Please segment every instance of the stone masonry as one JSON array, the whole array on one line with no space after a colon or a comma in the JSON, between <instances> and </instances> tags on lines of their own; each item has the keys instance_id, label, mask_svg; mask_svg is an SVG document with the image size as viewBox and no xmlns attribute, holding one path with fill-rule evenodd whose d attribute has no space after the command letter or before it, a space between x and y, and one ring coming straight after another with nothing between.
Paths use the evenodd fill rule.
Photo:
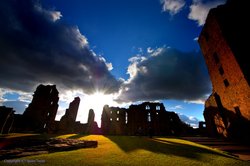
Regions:
<instances>
[{"instance_id":1,"label":"stone masonry","mask_svg":"<svg viewBox=\"0 0 250 166\"><path fill-rule=\"evenodd\" d=\"M198 40L207 65L213 88L213 92L206 102L205 107L204 116L209 134L215 136L222 136L228 138L239 139L241 140L250 138L249 132L250 128L249 122L250 120L250 89L249 84L250 80L249 59L246 53L249 52L246 40L246 36L249 36L250 28L243 20L249 20L248 15L249 15L246 2L233 0L228 0L226 4L210 10L203 28Z\"/></svg>"}]
</instances>

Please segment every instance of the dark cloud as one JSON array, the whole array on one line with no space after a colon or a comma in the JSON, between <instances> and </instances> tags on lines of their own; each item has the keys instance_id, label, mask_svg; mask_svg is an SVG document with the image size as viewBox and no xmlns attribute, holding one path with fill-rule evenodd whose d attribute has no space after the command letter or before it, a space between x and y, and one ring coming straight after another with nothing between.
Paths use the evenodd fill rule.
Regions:
<instances>
[{"instance_id":1,"label":"dark cloud","mask_svg":"<svg viewBox=\"0 0 250 166\"><path fill-rule=\"evenodd\" d=\"M211 93L211 85L206 67L204 61L202 54L199 52L182 52L175 49L167 48L160 48L150 53L150 57L134 57L130 59L131 63L128 69L130 76L129 80L123 84L123 87L120 96L118 97L118 101L123 102L131 101L158 100L165 99L190 100L203 100L207 98L207 94Z\"/></svg>"},{"instance_id":2,"label":"dark cloud","mask_svg":"<svg viewBox=\"0 0 250 166\"><path fill-rule=\"evenodd\" d=\"M71 26L60 20L61 14L60 12L43 8L39 2L40 1L27 0L23 1L9 0L0 1L0 59L0 87L30 92L34 90L34 87L41 83L49 83L56 84L60 87L66 89L83 89L85 93L90 93L97 89L104 90L109 93L119 90L120 83L110 73L102 57L95 55L95 53L89 49L87 39L80 32L77 26Z\"/></svg>"}]
</instances>

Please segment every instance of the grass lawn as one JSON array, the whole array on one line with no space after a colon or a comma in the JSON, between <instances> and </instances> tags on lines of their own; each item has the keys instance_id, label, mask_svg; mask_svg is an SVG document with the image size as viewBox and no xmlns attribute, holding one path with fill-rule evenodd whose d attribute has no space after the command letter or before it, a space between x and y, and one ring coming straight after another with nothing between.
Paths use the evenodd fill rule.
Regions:
<instances>
[{"instance_id":1,"label":"grass lawn","mask_svg":"<svg viewBox=\"0 0 250 166\"><path fill-rule=\"evenodd\" d=\"M71 134L72 135L63 135L57 137L64 138L70 138L88 140L98 140L98 148L89 148L70 151L62 152L58 152L40 155L26 157L15 159L13 159L23 161L13 165L28 165L57 166L65 165L70 166L79 165L83 166L90 165L127 165L131 166L136 165L157 165L155 166L162 165L166 166L173 165L181 166L188 165L196 166L205 165L230 165L235 166L246 165L250 165L250 161L242 161L218 150L212 149L208 147L184 140L175 138L156 137L152 139L145 137L121 136L113 136L91 135L88 136ZM1 160L0 165L10 165L12 164L2 161Z\"/></svg>"}]
</instances>

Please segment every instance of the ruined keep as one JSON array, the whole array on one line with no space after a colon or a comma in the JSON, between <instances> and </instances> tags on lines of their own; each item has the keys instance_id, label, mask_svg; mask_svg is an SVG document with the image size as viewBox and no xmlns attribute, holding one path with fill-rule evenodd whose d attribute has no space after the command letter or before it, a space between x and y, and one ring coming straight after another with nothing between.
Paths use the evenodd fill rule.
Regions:
<instances>
[{"instance_id":1,"label":"ruined keep","mask_svg":"<svg viewBox=\"0 0 250 166\"><path fill-rule=\"evenodd\" d=\"M70 133L78 133L95 134L99 134L99 129L97 124L94 120L95 117L94 110L90 109L89 113L88 122L85 124L80 123L80 121L76 121L76 119L80 102L80 98L79 97L75 97L75 99L69 104L69 108L67 109L66 110L65 115L62 116L60 120L61 121L55 121L56 125L56 130L55 128L54 133L65 133L63 134Z\"/></svg>"},{"instance_id":2,"label":"ruined keep","mask_svg":"<svg viewBox=\"0 0 250 166\"><path fill-rule=\"evenodd\" d=\"M0 106L0 134L6 134L10 132L11 131L14 120L14 114L15 110L14 112L13 108L6 107L4 106Z\"/></svg>"},{"instance_id":3,"label":"ruined keep","mask_svg":"<svg viewBox=\"0 0 250 166\"><path fill-rule=\"evenodd\" d=\"M98 134L100 133L99 128L97 124L98 123L94 121L95 117L95 114L93 109L90 109L89 112L88 117L88 121L86 125L87 126L86 129L85 133L88 134Z\"/></svg>"},{"instance_id":4,"label":"ruined keep","mask_svg":"<svg viewBox=\"0 0 250 166\"><path fill-rule=\"evenodd\" d=\"M39 133L43 132L50 133L80 133L97 134L101 134L100 129L97 124L94 120L95 117L94 110L90 109L89 114L88 123L84 124L80 123L80 121L76 121L79 106L80 102L80 97L75 97L73 101L69 105L69 107L61 118L60 121L56 121L55 118L57 113L59 97L58 96L59 93L56 88L56 85L44 85L40 84L36 89L34 93L33 98L31 102L22 115L20 114L14 114L13 108L9 108L4 106L0 106L0 134L12 132L32 132Z\"/></svg>"},{"instance_id":5,"label":"ruined keep","mask_svg":"<svg viewBox=\"0 0 250 166\"><path fill-rule=\"evenodd\" d=\"M249 59L246 54L249 52L246 40L249 35L250 26L243 21L249 20L248 6L245 1L228 0L226 4L210 10L203 28L198 40L207 65L213 88L213 92L212 93L205 103L204 117L205 119L208 132L211 136L221 136L229 138L249 141L250 137L249 129L250 131L250 89L249 84L250 80Z\"/></svg>"},{"instance_id":6,"label":"ruined keep","mask_svg":"<svg viewBox=\"0 0 250 166\"><path fill-rule=\"evenodd\" d=\"M103 134L114 135L149 135L150 133L154 135L179 135L184 133L190 127L181 121L176 113L166 111L164 105L161 103L157 103L145 102L139 105L131 105L128 109L124 108L104 106L102 114L101 125L101 129Z\"/></svg>"},{"instance_id":7,"label":"ruined keep","mask_svg":"<svg viewBox=\"0 0 250 166\"><path fill-rule=\"evenodd\" d=\"M62 116L60 120L60 122L58 122L58 128L59 132L64 133L71 133L75 132L76 120L77 115L80 102L80 98L79 97L75 97L73 101L69 104L69 108L67 109L66 110L65 115Z\"/></svg>"},{"instance_id":8,"label":"ruined keep","mask_svg":"<svg viewBox=\"0 0 250 166\"><path fill-rule=\"evenodd\" d=\"M61 119L60 121L63 121L64 119L68 119L69 123L75 122L76 120L77 115L80 102L80 98L79 97L75 97L73 101L69 104L69 108L67 109L66 110L65 114Z\"/></svg>"},{"instance_id":9,"label":"ruined keep","mask_svg":"<svg viewBox=\"0 0 250 166\"><path fill-rule=\"evenodd\" d=\"M58 98L59 93L56 88L56 85L41 85L43 84L39 85L34 93L32 101L26 109L23 114L21 118L23 120L19 120L20 124L16 124L20 127L21 125L21 130L27 131L44 132L48 132L54 128L54 121L57 113L59 96Z\"/></svg>"}]
</instances>

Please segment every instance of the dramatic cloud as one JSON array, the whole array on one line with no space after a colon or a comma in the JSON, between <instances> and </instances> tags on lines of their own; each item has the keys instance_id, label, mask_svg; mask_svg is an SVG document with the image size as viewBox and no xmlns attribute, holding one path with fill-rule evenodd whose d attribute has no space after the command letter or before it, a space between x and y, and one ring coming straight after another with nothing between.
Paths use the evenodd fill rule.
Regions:
<instances>
[{"instance_id":1,"label":"dramatic cloud","mask_svg":"<svg viewBox=\"0 0 250 166\"><path fill-rule=\"evenodd\" d=\"M5 88L27 92L32 92L39 83L47 83L56 84L59 89L80 89L87 93L91 93L97 89L105 91L107 93L111 93L119 89L120 83L109 72L112 68L112 64L106 62L104 58L95 54L89 47L86 37L80 33L78 27L68 25L61 19L62 15L59 11L49 10L42 7L39 1L28 0L20 1L0 1L0 51L1 58L0 63L0 88Z\"/></svg>"},{"instance_id":2,"label":"dramatic cloud","mask_svg":"<svg viewBox=\"0 0 250 166\"><path fill-rule=\"evenodd\" d=\"M198 25L200 26L204 25L207 15L210 9L222 4L223 4L227 1L225 0L216 0L204 2L201 0L193 0L193 4L190 7L190 12L188 16L188 18L192 20L197 21Z\"/></svg>"},{"instance_id":3,"label":"dramatic cloud","mask_svg":"<svg viewBox=\"0 0 250 166\"><path fill-rule=\"evenodd\" d=\"M189 117L185 115L178 113L177 113L180 119L187 124L189 124L191 127L198 128L199 124L199 120L196 118L192 116Z\"/></svg>"},{"instance_id":4,"label":"dramatic cloud","mask_svg":"<svg viewBox=\"0 0 250 166\"><path fill-rule=\"evenodd\" d=\"M161 0L161 2L163 6L163 11L168 12L172 15L174 15L178 13L185 5L185 0Z\"/></svg>"},{"instance_id":5,"label":"dramatic cloud","mask_svg":"<svg viewBox=\"0 0 250 166\"><path fill-rule=\"evenodd\" d=\"M130 64L128 68L128 73L130 77L122 86L118 100L120 102L154 100L171 99L190 101L198 101L203 100L203 101L207 98L207 94L211 94L211 85L206 67L204 61L202 54L199 52L190 52L186 53L170 48L166 48L162 47L164 48L159 48L150 53L147 57L143 56L137 56L130 59Z\"/></svg>"},{"instance_id":6,"label":"dramatic cloud","mask_svg":"<svg viewBox=\"0 0 250 166\"><path fill-rule=\"evenodd\" d=\"M175 105L177 106L167 108L170 110L175 110L182 109L184 108L180 105Z\"/></svg>"}]
</instances>

